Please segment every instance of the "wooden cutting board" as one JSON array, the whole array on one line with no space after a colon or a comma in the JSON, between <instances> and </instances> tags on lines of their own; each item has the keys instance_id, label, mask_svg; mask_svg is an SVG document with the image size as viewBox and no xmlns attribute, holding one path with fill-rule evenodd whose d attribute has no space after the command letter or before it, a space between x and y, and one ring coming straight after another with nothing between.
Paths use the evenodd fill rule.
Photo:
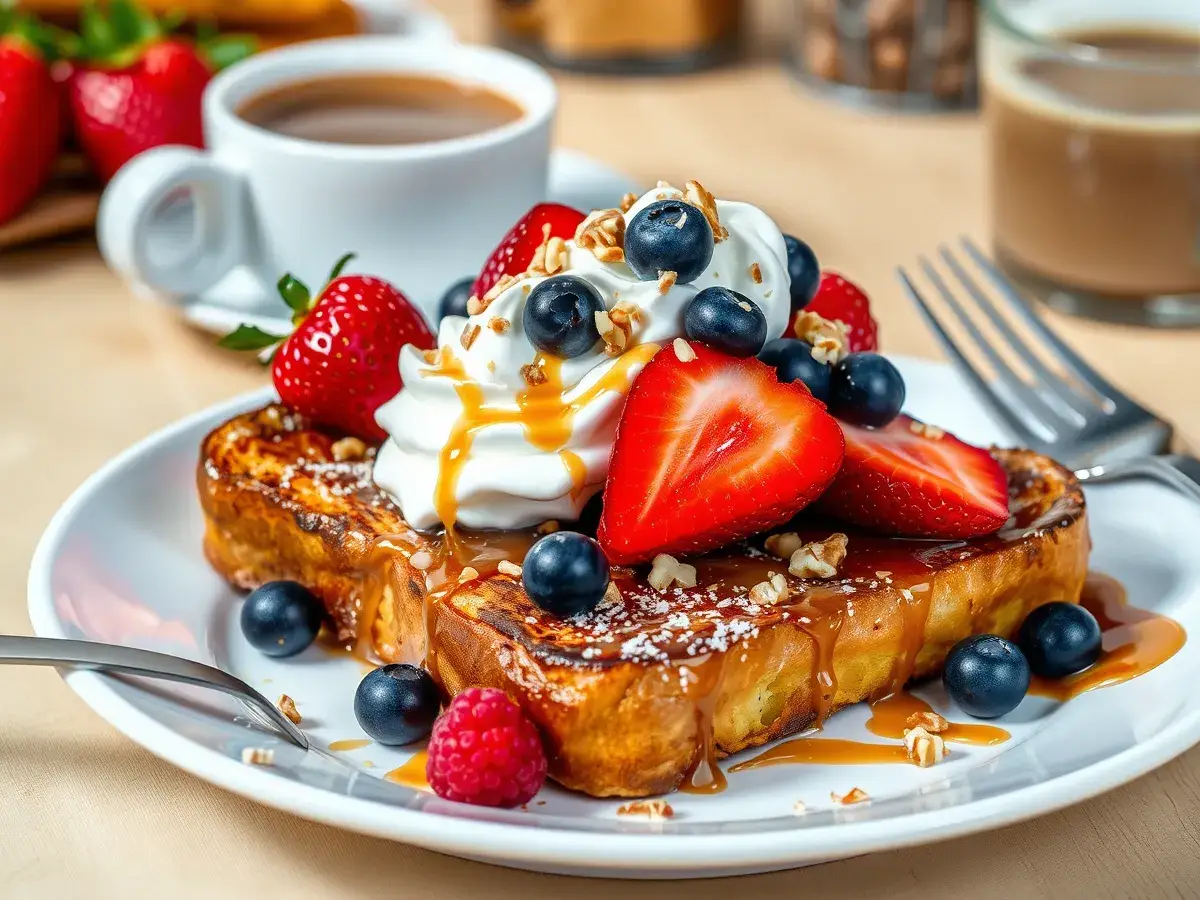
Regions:
<instances>
[{"instance_id":1,"label":"wooden cutting board","mask_svg":"<svg viewBox=\"0 0 1200 900\"><path fill-rule=\"evenodd\" d=\"M77 153L65 153L60 155L52 181L26 210L13 219L0 225L0 251L31 242L86 231L94 225L101 192L100 187L91 175L82 156Z\"/></svg>"}]
</instances>

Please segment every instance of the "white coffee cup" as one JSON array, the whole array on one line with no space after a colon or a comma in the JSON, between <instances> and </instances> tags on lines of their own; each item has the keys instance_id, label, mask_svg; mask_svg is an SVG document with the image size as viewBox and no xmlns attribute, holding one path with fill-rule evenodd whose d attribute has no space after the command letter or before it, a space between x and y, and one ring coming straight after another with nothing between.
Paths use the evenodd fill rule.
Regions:
<instances>
[{"instance_id":1,"label":"white coffee cup","mask_svg":"<svg viewBox=\"0 0 1200 900\"><path fill-rule=\"evenodd\" d=\"M289 271L316 289L340 254L356 252L352 270L390 279L432 317L438 297L454 281L475 271L504 233L529 207L545 198L556 90L550 77L533 63L492 48L379 36L314 41L264 53L231 67L213 79L203 97L206 150L174 146L157 148L135 157L112 179L102 198L96 231L107 264L126 278L167 298L181 300L207 291L238 266L246 267L267 290L281 274ZM387 146L340 144L296 139L252 125L235 114L240 104L266 90L327 74L376 72L432 75L494 90L516 101L524 109L521 118L489 131L441 141ZM180 226L180 199L187 214Z\"/></svg>"}]
</instances>

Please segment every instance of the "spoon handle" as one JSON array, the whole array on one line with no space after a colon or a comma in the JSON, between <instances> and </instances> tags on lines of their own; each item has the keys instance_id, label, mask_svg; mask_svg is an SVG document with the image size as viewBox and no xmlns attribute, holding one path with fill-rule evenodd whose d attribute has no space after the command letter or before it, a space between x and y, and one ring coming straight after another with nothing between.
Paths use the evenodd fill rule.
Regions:
<instances>
[{"instance_id":1,"label":"spoon handle","mask_svg":"<svg viewBox=\"0 0 1200 900\"><path fill-rule=\"evenodd\" d=\"M141 649L89 641L6 635L0 635L0 664L59 666L154 678L212 689L232 696L243 702L258 721L278 732L287 740L304 750L308 750L308 742L303 733L264 696L241 680L217 668L183 658Z\"/></svg>"}]
</instances>

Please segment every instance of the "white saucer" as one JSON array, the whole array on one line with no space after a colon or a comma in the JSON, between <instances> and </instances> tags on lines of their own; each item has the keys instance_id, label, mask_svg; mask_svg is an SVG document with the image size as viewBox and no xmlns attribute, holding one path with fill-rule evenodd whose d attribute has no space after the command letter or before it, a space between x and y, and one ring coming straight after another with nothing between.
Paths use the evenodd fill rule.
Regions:
<instances>
[{"instance_id":1,"label":"white saucer","mask_svg":"<svg viewBox=\"0 0 1200 900\"><path fill-rule=\"evenodd\" d=\"M255 325L271 333L287 334L292 328L283 300L274 293L264 294L261 285L246 270L236 270L206 294L181 301L183 317L190 323L203 330L222 335L229 333L242 323ZM637 187L631 179L595 159L577 151L559 148L552 153L549 178L548 199L584 210L609 206L617 198ZM480 269L484 260L464 259L460 271L449 278L447 285Z\"/></svg>"},{"instance_id":2,"label":"white saucer","mask_svg":"<svg viewBox=\"0 0 1200 900\"><path fill-rule=\"evenodd\" d=\"M1033 697L999 723L1014 736L1000 747L957 747L947 760L927 770L909 766L779 766L730 775L728 791L715 796L671 795L676 817L660 825L616 817L618 801L594 800L548 786L526 810L496 811L458 805L379 779L409 754L373 745L351 753L301 752L255 730L220 698L82 672L68 673L65 680L97 712L139 744L197 776L265 804L346 828L488 862L548 872L647 878L700 877L775 870L966 834L1042 814L1103 792L1159 766L1200 740L1200 642L1192 641L1163 666L1126 684L1089 693L1061 706ZM113 460L85 483L54 517L35 554L29 584L29 609L36 633L114 641L180 654L226 667L272 697L284 692L294 697L315 747L362 736L351 711L353 691L364 670L359 664L314 647L292 660L270 660L247 647L236 626L237 595L207 567L200 548L202 526L193 477L198 445L205 432L236 412L262 404L271 395L261 391L214 407L154 435ZM1124 581L1135 605L1172 615L1194 634L1200 634L1200 507L1154 485L1130 483L1096 488L1089 495L1094 540L1093 566ZM933 362L898 359L908 382L912 413L979 442L1006 440L951 370ZM870 740L862 726L867 713L856 707L833 716L826 735ZM242 765L240 755L247 745L276 748L274 767ZM860 786L872 800L843 808L829 798ZM945 713L950 710L939 686L917 691ZM808 806L805 816L792 814L797 799Z\"/></svg>"}]
</instances>

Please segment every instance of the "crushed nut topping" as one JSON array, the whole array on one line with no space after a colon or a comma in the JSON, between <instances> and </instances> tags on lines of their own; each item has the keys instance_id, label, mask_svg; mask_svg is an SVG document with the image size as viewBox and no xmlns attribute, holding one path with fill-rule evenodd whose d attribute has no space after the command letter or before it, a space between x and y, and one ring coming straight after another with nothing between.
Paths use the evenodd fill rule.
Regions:
<instances>
[{"instance_id":1,"label":"crushed nut topping","mask_svg":"<svg viewBox=\"0 0 1200 900\"><path fill-rule=\"evenodd\" d=\"M519 371L522 378L528 386L533 387L547 382L547 377L543 369L536 364L530 363L522 366Z\"/></svg>"},{"instance_id":2,"label":"crushed nut topping","mask_svg":"<svg viewBox=\"0 0 1200 900\"><path fill-rule=\"evenodd\" d=\"M479 572L473 567L468 566L463 568L458 577L459 584L478 579L480 576Z\"/></svg>"},{"instance_id":3,"label":"crushed nut topping","mask_svg":"<svg viewBox=\"0 0 1200 900\"><path fill-rule=\"evenodd\" d=\"M759 263L755 262L750 265L749 269L749 273L752 279L755 284L762 284L763 278L761 268Z\"/></svg>"},{"instance_id":4,"label":"crushed nut topping","mask_svg":"<svg viewBox=\"0 0 1200 900\"><path fill-rule=\"evenodd\" d=\"M739 301L737 304L739 308L743 309L744 311L748 312L752 311L753 308L749 302L745 301Z\"/></svg>"},{"instance_id":5,"label":"crushed nut topping","mask_svg":"<svg viewBox=\"0 0 1200 900\"><path fill-rule=\"evenodd\" d=\"M511 326L511 322L506 318L498 316L494 316L488 320L488 327L494 332L498 334L503 334L507 332Z\"/></svg>"},{"instance_id":6,"label":"crushed nut topping","mask_svg":"<svg viewBox=\"0 0 1200 900\"><path fill-rule=\"evenodd\" d=\"M467 303L467 313L472 316L480 314L485 311L491 303L509 288L528 277L526 273L515 274L506 272L485 294L482 298L470 297Z\"/></svg>"},{"instance_id":7,"label":"crushed nut topping","mask_svg":"<svg viewBox=\"0 0 1200 900\"><path fill-rule=\"evenodd\" d=\"M274 749L257 747L245 747L241 753L241 760L243 764L252 765L273 766L275 757Z\"/></svg>"},{"instance_id":8,"label":"crushed nut topping","mask_svg":"<svg viewBox=\"0 0 1200 900\"><path fill-rule=\"evenodd\" d=\"M604 593L602 602L605 604L619 604L622 599L620 590L614 581L610 581Z\"/></svg>"},{"instance_id":9,"label":"crushed nut topping","mask_svg":"<svg viewBox=\"0 0 1200 900\"><path fill-rule=\"evenodd\" d=\"M426 570L432 566L434 560L432 556L428 551L422 550L418 550L411 555L408 562L416 569L422 571Z\"/></svg>"},{"instance_id":10,"label":"crushed nut topping","mask_svg":"<svg viewBox=\"0 0 1200 900\"><path fill-rule=\"evenodd\" d=\"M686 363L697 359L696 354L692 347L685 341L681 338L675 338L672 344L672 348L675 355L680 362Z\"/></svg>"},{"instance_id":11,"label":"crushed nut topping","mask_svg":"<svg viewBox=\"0 0 1200 900\"><path fill-rule=\"evenodd\" d=\"M627 324L631 326L640 325L643 317L641 308L636 304L629 301L618 301L608 314L615 324L620 325Z\"/></svg>"},{"instance_id":12,"label":"crushed nut topping","mask_svg":"<svg viewBox=\"0 0 1200 900\"><path fill-rule=\"evenodd\" d=\"M496 363L490 359L487 363L487 368L490 373L494 374L496 371Z\"/></svg>"},{"instance_id":13,"label":"crushed nut topping","mask_svg":"<svg viewBox=\"0 0 1200 900\"><path fill-rule=\"evenodd\" d=\"M680 562L669 554L659 554L654 558L651 571L648 577L648 581L651 587L660 592L675 584L681 587L695 587L697 583L697 571L694 566Z\"/></svg>"},{"instance_id":14,"label":"crushed nut topping","mask_svg":"<svg viewBox=\"0 0 1200 900\"><path fill-rule=\"evenodd\" d=\"M796 319L794 330L795 336L813 345L812 355L815 360L821 363L835 364L843 359L848 353L848 326L839 320L829 320L812 311L804 311Z\"/></svg>"},{"instance_id":15,"label":"crushed nut topping","mask_svg":"<svg viewBox=\"0 0 1200 900\"><path fill-rule=\"evenodd\" d=\"M499 573L511 576L516 578L520 578L522 574L522 567L506 559L500 561L497 568Z\"/></svg>"},{"instance_id":16,"label":"crushed nut topping","mask_svg":"<svg viewBox=\"0 0 1200 900\"><path fill-rule=\"evenodd\" d=\"M931 711L922 711L913 714L906 720L906 729L924 728L928 732L932 734L939 734L949 729L949 722L941 715Z\"/></svg>"},{"instance_id":17,"label":"crushed nut topping","mask_svg":"<svg viewBox=\"0 0 1200 900\"><path fill-rule=\"evenodd\" d=\"M621 210L613 208L592 211L579 225L574 237L576 245L582 249L589 250L602 262L619 262L624 260L623 246L625 230L625 220Z\"/></svg>"},{"instance_id":18,"label":"crushed nut topping","mask_svg":"<svg viewBox=\"0 0 1200 900\"><path fill-rule=\"evenodd\" d=\"M849 805L866 801L870 799L869 795L860 788L854 787L847 793L843 795L839 795L832 791L830 795L832 800L843 805Z\"/></svg>"},{"instance_id":19,"label":"crushed nut topping","mask_svg":"<svg viewBox=\"0 0 1200 900\"><path fill-rule=\"evenodd\" d=\"M786 599L791 594L786 579L781 573L772 573L767 580L759 583L752 587L749 593L749 597L752 602L765 606L772 606Z\"/></svg>"},{"instance_id":20,"label":"crushed nut topping","mask_svg":"<svg viewBox=\"0 0 1200 900\"><path fill-rule=\"evenodd\" d=\"M846 556L848 539L844 533L835 533L823 541L806 543L793 552L789 560L789 572L798 577L827 579L835 577L839 566Z\"/></svg>"},{"instance_id":21,"label":"crushed nut topping","mask_svg":"<svg viewBox=\"0 0 1200 900\"><path fill-rule=\"evenodd\" d=\"M277 701L276 705L288 720L297 725L301 724L302 718L298 711L294 701L289 695L282 694Z\"/></svg>"},{"instance_id":22,"label":"crushed nut topping","mask_svg":"<svg viewBox=\"0 0 1200 900\"><path fill-rule=\"evenodd\" d=\"M558 520L547 520L536 527L535 532L539 534L547 534L554 533L561 529Z\"/></svg>"},{"instance_id":23,"label":"crushed nut topping","mask_svg":"<svg viewBox=\"0 0 1200 900\"><path fill-rule=\"evenodd\" d=\"M624 804L617 809L617 816L641 816L647 818L651 821L663 821L674 816L673 808L665 801L661 799L639 800Z\"/></svg>"},{"instance_id":24,"label":"crushed nut topping","mask_svg":"<svg viewBox=\"0 0 1200 900\"><path fill-rule=\"evenodd\" d=\"M552 275L566 268L569 257L565 241L561 237L551 236L551 226L547 223L543 228L543 242L536 250L526 273L530 276Z\"/></svg>"},{"instance_id":25,"label":"crushed nut topping","mask_svg":"<svg viewBox=\"0 0 1200 900\"><path fill-rule=\"evenodd\" d=\"M932 734L923 727L917 727L904 731L904 741L910 762L922 768L929 767L944 759L949 752L942 737L936 734Z\"/></svg>"},{"instance_id":26,"label":"crushed nut topping","mask_svg":"<svg viewBox=\"0 0 1200 900\"><path fill-rule=\"evenodd\" d=\"M613 357L621 355L629 346L631 330L629 324L618 325L607 311L601 310L594 313L596 328L604 342L606 355Z\"/></svg>"},{"instance_id":27,"label":"crushed nut topping","mask_svg":"<svg viewBox=\"0 0 1200 900\"><path fill-rule=\"evenodd\" d=\"M798 816L806 814L807 808L804 802L800 800L794 802L792 809L792 814Z\"/></svg>"},{"instance_id":28,"label":"crushed nut topping","mask_svg":"<svg viewBox=\"0 0 1200 900\"><path fill-rule=\"evenodd\" d=\"M637 202L638 196L632 192L627 192L622 198L619 207L622 213L628 212L633 206Z\"/></svg>"},{"instance_id":29,"label":"crushed nut topping","mask_svg":"<svg viewBox=\"0 0 1200 900\"><path fill-rule=\"evenodd\" d=\"M350 436L340 439L331 446L331 452L334 460L338 462L355 461L363 459L367 453L367 446L360 438Z\"/></svg>"},{"instance_id":30,"label":"crushed nut topping","mask_svg":"<svg viewBox=\"0 0 1200 900\"><path fill-rule=\"evenodd\" d=\"M729 234L727 229L720 223L714 195L708 191L698 181L688 181L685 186L682 199L687 203L696 207L704 214L712 229L715 242L719 243L727 238Z\"/></svg>"},{"instance_id":31,"label":"crushed nut topping","mask_svg":"<svg viewBox=\"0 0 1200 900\"><path fill-rule=\"evenodd\" d=\"M464 350L469 350L481 332L481 328L478 324L468 323L464 328L460 336L460 343Z\"/></svg>"},{"instance_id":32,"label":"crushed nut topping","mask_svg":"<svg viewBox=\"0 0 1200 900\"><path fill-rule=\"evenodd\" d=\"M261 413L261 417L263 421L268 427L276 429L282 427L282 415L278 407L272 405L263 409Z\"/></svg>"},{"instance_id":33,"label":"crushed nut topping","mask_svg":"<svg viewBox=\"0 0 1200 900\"><path fill-rule=\"evenodd\" d=\"M945 437L946 432L939 427L913 420L910 424L910 430L914 433L933 440L939 440Z\"/></svg>"},{"instance_id":34,"label":"crushed nut topping","mask_svg":"<svg viewBox=\"0 0 1200 900\"><path fill-rule=\"evenodd\" d=\"M796 533L788 532L769 536L764 543L767 551L781 559L788 559L803 546L804 542Z\"/></svg>"},{"instance_id":35,"label":"crushed nut topping","mask_svg":"<svg viewBox=\"0 0 1200 900\"><path fill-rule=\"evenodd\" d=\"M658 288L660 295L666 295L672 287L676 284L678 277L676 271L663 271L659 273Z\"/></svg>"}]
</instances>

